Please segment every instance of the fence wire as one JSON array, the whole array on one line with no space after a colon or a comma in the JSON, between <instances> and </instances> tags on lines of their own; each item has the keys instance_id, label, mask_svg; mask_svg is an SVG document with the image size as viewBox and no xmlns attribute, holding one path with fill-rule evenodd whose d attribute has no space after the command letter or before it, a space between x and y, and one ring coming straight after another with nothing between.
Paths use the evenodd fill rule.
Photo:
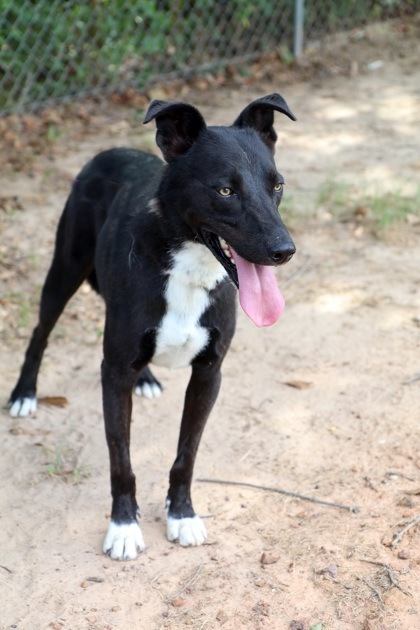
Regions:
<instances>
[{"instance_id":1,"label":"fence wire","mask_svg":"<svg viewBox=\"0 0 420 630\"><path fill-rule=\"evenodd\" d=\"M144 90L153 83L169 78L220 69L226 64L240 61L246 62L268 51L280 50L293 52L294 46L296 0L232 0L228 2L213 0L70 0L0 0L0 112L21 111L38 108L49 103L90 94L121 91L129 87ZM304 38L312 39L330 31L356 27L370 20L386 17L403 6L414 7L420 0L342 0L305 0L302 29Z\"/></svg>"}]
</instances>

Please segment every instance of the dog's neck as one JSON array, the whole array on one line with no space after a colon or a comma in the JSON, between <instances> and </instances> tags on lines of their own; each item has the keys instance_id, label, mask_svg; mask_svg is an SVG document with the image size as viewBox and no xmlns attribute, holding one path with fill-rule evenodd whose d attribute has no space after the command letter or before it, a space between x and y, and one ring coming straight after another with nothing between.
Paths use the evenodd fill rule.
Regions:
<instances>
[{"instance_id":1,"label":"dog's neck","mask_svg":"<svg viewBox=\"0 0 420 630\"><path fill-rule=\"evenodd\" d=\"M227 275L225 269L204 244L190 241L186 241L181 247L171 253L172 262L169 274L171 282L175 283L177 287L184 287L190 291L196 288L201 288L208 292L215 288L218 283Z\"/></svg>"}]
</instances>

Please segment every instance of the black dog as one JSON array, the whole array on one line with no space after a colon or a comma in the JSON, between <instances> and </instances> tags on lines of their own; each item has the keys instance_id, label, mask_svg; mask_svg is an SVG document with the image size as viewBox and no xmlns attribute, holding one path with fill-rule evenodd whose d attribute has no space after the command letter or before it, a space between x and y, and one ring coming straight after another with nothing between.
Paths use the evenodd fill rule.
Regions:
<instances>
[{"instance_id":1,"label":"black dog","mask_svg":"<svg viewBox=\"0 0 420 630\"><path fill-rule=\"evenodd\" d=\"M139 511L135 495L135 477L131 468L129 448L133 389L148 396L160 394L160 385L148 368L149 363L171 367L193 366L185 398L177 455L171 471L167 502L167 537L185 546L203 544L207 535L205 526L193 510L190 493L194 461L205 423L218 395L221 378L220 368L234 334L236 286L242 307L257 325L270 325L279 318L285 304L276 283L272 267L289 261L296 249L278 213L284 181L276 168L273 156L277 137L273 127L275 109L295 120L284 99L276 93L250 103L230 127L207 127L199 111L189 104L152 101L144 122L157 121L156 140L168 165L150 154L130 149L114 149L99 154L79 173L59 222L54 257L42 291L39 322L32 335L18 382L9 401L11 416L25 416L36 410L36 381L47 339L67 302L86 278L104 298L106 306L102 376L104 419L111 466L112 514L103 549L115 559L132 559L145 547L137 519Z\"/></svg>"}]
</instances>

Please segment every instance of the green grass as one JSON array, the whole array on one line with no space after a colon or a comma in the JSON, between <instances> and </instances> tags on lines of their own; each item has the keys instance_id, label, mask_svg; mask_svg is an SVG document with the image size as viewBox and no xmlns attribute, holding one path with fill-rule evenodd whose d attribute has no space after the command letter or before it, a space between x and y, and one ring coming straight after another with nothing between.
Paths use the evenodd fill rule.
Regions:
<instances>
[{"instance_id":1,"label":"green grass","mask_svg":"<svg viewBox=\"0 0 420 630\"><path fill-rule=\"evenodd\" d=\"M375 229L384 230L393 225L405 223L409 215L420 215L420 187L418 187L414 195L408 196L397 190L391 193L379 194L368 194L365 190L351 186L344 182L333 180L327 180L319 191L316 205L321 206L339 220L347 220L354 219L371 223Z\"/></svg>"},{"instance_id":2,"label":"green grass","mask_svg":"<svg viewBox=\"0 0 420 630\"><path fill-rule=\"evenodd\" d=\"M54 447L44 447L45 454L48 460L45 466L45 471L47 475L54 478L58 478L76 485L80 483L90 475L86 467L77 465L77 452L75 448L66 441L58 442Z\"/></svg>"},{"instance_id":3,"label":"green grass","mask_svg":"<svg viewBox=\"0 0 420 630\"><path fill-rule=\"evenodd\" d=\"M29 325L32 313L32 307L30 301L26 298L22 298L19 304L18 317L18 328L25 328Z\"/></svg>"},{"instance_id":4,"label":"green grass","mask_svg":"<svg viewBox=\"0 0 420 630\"><path fill-rule=\"evenodd\" d=\"M396 223L400 223L407 220L408 215L420 215L420 188L414 197L407 197L396 193L375 197L370 200L370 207L375 222L380 228L384 229L390 225Z\"/></svg>"}]
</instances>

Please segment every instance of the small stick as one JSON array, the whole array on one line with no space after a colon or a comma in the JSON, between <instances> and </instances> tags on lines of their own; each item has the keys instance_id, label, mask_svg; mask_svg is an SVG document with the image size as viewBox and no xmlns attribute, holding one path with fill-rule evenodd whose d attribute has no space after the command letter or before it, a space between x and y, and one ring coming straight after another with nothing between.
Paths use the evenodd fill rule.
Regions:
<instances>
[{"instance_id":1,"label":"small stick","mask_svg":"<svg viewBox=\"0 0 420 630\"><path fill-rule=\"evenodd\" d=\"M402 473L401 473L394 471L390 471L385 474L385 477L390 477L395 476L414 482L415 480L415 479L411 477L407 476Z\"/></svg>"},{"instance_id":2,"label":"small stick","mask_svg":"<svg viewBox=\"0 0 420 630\"><path fill-rule=\"evenodd\" d=\"M200 478L196 480L199 482L239 486L248 487L282 494L305 501L307 501L331 507L334 507L347 510L353 513L358 513L360 509L354 506L349 506L333 502L329 502L289 491L277 488L260 485L247 482L230 481L205 478Z\"/></svg>"},{"instance_id":3,"label":"small stick","mask_svg":"<svg viewBox=\"0 0 420 630\"><path fill-rule=\"evenodd\" d=\"M401 587L395 575L391 566L385 563L378 561L368 559L364 558L360 558L359 560L365 562L379 566L385 569L389 580L391 585L390 588L395 587L402 591L406 596L412 597L412 594Z\"/></svg>"},{"instance_id":4,"label":"small stick","mask_svg":"<svg viewBox=\"0 0 420 630\"><path fill-rule=\"evenodd\" d=\"M393 570L391 566L386 565L385 568L387 572L388 578L389 579L391 584L391 588L396 587L397 588L407 596L412 597L412 594L401 587L397 579L394 574Z\"/></svg>"},{"instance_id":5,"label":"small stick","mask_svg":"<svg viewBox=\"0 0 420 630\"><path fill-rule=\"evenodd\" d=\"M420 373L416 373L412 378L407 379L403 381L403 385L408 385L413 383L420 379Z\"/></svg>"},{"instance_id":6,"label":"small stick","mask_svg":"<svg viewBox=\"0 0 420 630\"><path fill-rule=\"evenodd\" d=\"M284 289L291 285L294 281L306 273L307 270L311 261L311 255L309 254L304 254L306 259L302 265L289 279L284 282L282 282L282 288Z\"/></svg>"},{"instance_id":7,"label":"small stick","mask_svg":"<svg viewBox=\"0 0 420 630\"><path fill-rule=\"evenodd\" d=\"M198 576L202 568L202 565L198 565L197 569L195 570L193 574L184 586L174 594L169 597L166 598L166 601L169 603L178 597L187 590L187 589L195 580Z\"/></svg>"},{"instance_id":8,"label":"small stick","mask_svg":"<svg viewBox=\"0 0 420 630\"><path fill-rule=\"evenodd\" d=\"M11 570L7 567L3 565L0 565L0 568L3 569L10 574L12 574L12 570Z\"/></svg>"},{"instance_id":9,"label":"small stick","mask_svg":"<svg viewBox=\"0 0 420 630\"><path fill-rule=\"evenodd\" d=\"M354 588L352 585L346 584L340 580L331 576L331 575L326 574L327 578L328 579L335 583L339 584L339 585L348 590L352 590Z\"/></svg>"},{"instance_id":10,"label":"small stick","mask_svg":"<svg viewBox=\"0 0 420 630\"><path fill-rule=\"evenodd\" d=\"M370 489L376 492L378 492L378 490L377 488L371 479L367 476L366 476L362 478L367 484Z\"/></svg>"},{"instance_id":11,"label":"small stick","mask_svg":"<svg viewBox=\"0 0 420 630\"><path fill-rule=\"evenodd\" d=\"M390 545L393 550L401 540L408 530L420 523L420 514L413 519L397 534L395 534L392 540Z\"/></svg>"},{"instance_id":12,"label":"small stick","mask_svg":"<svg viewBox=\"0 0 420 630\"><path fill-rule=\"evenodd\" d=\"M358 578L369 587L378 598L381 603L383 604L383 599L381 593L369 582L363 578Z\"/></svg>"},{"instance_id":13,"label":"small stick","mask_svg":"<svg viewBox=\"0 0 420 630\"><path fill-rule=\"evenodd\" d=\"M384 563L379 561L378 561L365 558L359 558L359 562L360 561L384 567L389 566Z\"/></svg>"}]
</instances>

